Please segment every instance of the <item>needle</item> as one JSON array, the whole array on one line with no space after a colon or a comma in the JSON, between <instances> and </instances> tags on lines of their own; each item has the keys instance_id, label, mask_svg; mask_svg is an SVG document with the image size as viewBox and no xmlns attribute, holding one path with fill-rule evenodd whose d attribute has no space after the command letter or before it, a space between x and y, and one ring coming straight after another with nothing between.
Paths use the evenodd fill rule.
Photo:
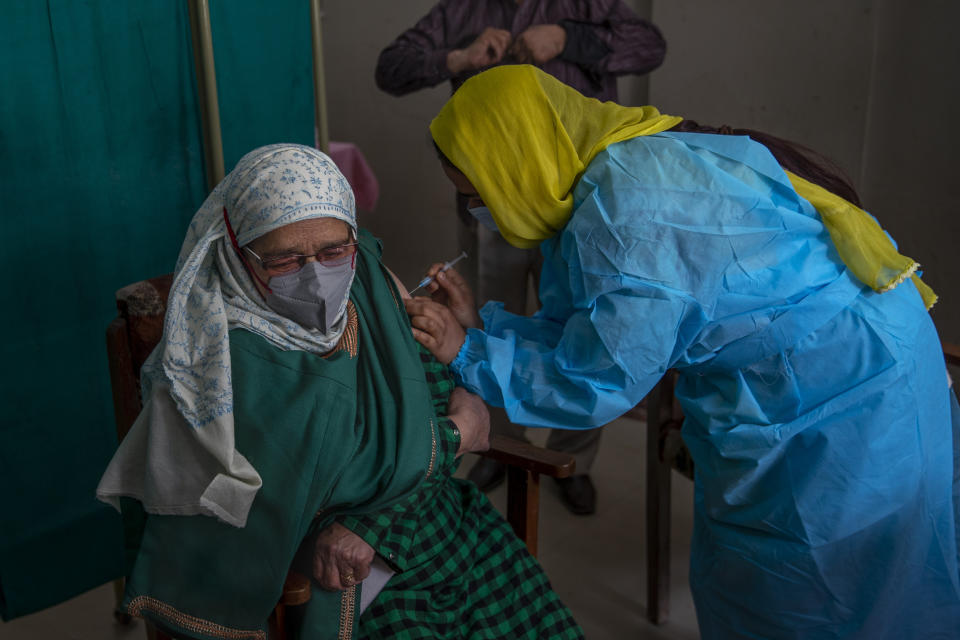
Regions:
<instances>
[{"instance_id":1,"label":"needle","mask_svg":"<svg viewBox=\"0 0 960 640\"><path fill-rule=\"evenodd\" d=\"M447 262L443 265L438 273L447 271L459 261L467 257L466 252L461 252L461 254L455 258ZM417 291L433 282L436 278L433 276L427 276L415 288L409 291L409 295L413 295Z\"/></svg>"}]
</instances>

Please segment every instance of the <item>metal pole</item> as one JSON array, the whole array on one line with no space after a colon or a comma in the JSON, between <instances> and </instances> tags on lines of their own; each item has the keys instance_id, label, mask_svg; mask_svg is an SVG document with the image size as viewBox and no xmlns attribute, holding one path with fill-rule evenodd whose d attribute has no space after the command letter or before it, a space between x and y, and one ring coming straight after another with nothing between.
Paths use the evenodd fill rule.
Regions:
<instances>
[{"instance_id":1,"label":"metal pole","mask_svg":"<svg viewBox=\"0 0 960 640\"><path fill-rule=\"evenodd\" d=\"M320 149L325 153L329 153L329 132L328 128L325 81L323 54L322 47L322 26L323 12L320 0L310 0L313 62L315 98L315 125L317 129L317 136Z\"/></svg>"},{"instance_id":2,"label":"metal pole","mask_svg":"<svg viewBox=\"0 0 960 640\"><path fill-rule=\"evenodd\" d=\"M200 108L207 183L208 190L212 191L225 175L216 81L209 6L208 0L188 0L198 94Z\"/></svg>"}]
</instances>

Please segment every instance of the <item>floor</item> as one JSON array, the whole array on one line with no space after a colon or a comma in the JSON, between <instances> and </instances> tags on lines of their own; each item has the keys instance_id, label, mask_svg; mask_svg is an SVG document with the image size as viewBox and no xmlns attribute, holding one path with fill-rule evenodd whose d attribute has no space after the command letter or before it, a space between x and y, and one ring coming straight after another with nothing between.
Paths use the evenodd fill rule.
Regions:
<instances>
[{"instance_id":1,"label":"floor","mask_svg":"<svg viewBox=\"0 0 960 640\"><path fill-rule=\"evenodd\" d=\"M692 519L692 484L674 473L672 500L673 511L672 528L673 536L670 617L666 624L656 627L646 621L644 609L645 589L643 522L643 472L645 424L629 419L619 419L607 427L603 443L592 474L599 493L597 514L584 517L570 515L560 503L554 483L546 479L542 485L540 532L540 558L557 592L574 613L589 640L695 640L699 637L687 580L687 560ZM0 625L0 640L142 640L145 636L142 623L122 627L112 619L113 588L108 584L53 608ZM492 500L501 510L505 505L505 491L502 487L491 493ZM465 460L459 475L463 475L473 461ZM543 432L532 432L534 441L542 441Z\"/></svg>"}]
</instances>

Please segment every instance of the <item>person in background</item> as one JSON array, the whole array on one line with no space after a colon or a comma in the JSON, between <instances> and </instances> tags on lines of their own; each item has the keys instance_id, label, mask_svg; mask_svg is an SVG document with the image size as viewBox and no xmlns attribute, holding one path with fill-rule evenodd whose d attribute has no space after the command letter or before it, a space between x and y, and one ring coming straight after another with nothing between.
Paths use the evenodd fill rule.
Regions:
<instances>
[{"instance_id":1,"label":"person in background","mask_svg":"<svg viewBox=\"0 0 960 640\"><path fill-rule=\"evenodd\" d=\"M666 46L658 27L638 17L622 0L443 0L381 52L376 69L376 83L382 90L397 96L449 81L454 92L470 76L496 64L531 63L587 96L604 101L617 101L617 76L648 73L662 64ZM492 299L503 302L507 311L524 315L535 300L528 300L529 280L537 290L542 262L540 251L510 246L484 220L479 223L467 210L465 197L456 197L460 223L458 235L461 250L468 252L469 261L459 266L480 301ZM589 473L599 448L601 430L552 431L546 447L575 455L577 475L559 481L564 504L575 514L594 513L597 495ZM500 485L506 472L503 463L483 458L474 465L468 477L485 491ZM525 428L511 424L501 410L492 410L492 432L523 439Z\"/></svg>"},{"instance_id":2,"label":"person in background","mask_svg":"<svg viewBox=\"0 0 960 640\"><path fill-rule=\"evenodd\" d=\"M917 275L918 263L900 253L874 218L856 205L856 191L797 146L767 135L697 127L647 107L624 107L587 98L531 66L490 69L465 83L430 124L445 175L477 207L486 207L502 235L514 245L541 248L545 257L541 289L542 309L533 317L516 316L491 301L478 313L461 278L452 270L437 277L445 300L418 298L406 302L417 339L451 367L459 383L523 424L572 428L604 424L631 408L670 368L678 371L676 395L684 411L683 438L695 463L694 528L691 544L690 583L703 640L739 638L881 640L956 638L960 625L960 407L949 384L941 344L928 312L937 296Z\"/></svg>"}]
</instances>

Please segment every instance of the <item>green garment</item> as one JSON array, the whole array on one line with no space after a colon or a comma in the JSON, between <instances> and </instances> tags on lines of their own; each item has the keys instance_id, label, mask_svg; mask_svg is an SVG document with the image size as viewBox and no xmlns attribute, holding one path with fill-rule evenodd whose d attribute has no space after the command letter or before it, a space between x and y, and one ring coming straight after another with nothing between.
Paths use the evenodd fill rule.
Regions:
<instances>
[{"instance_id":1,"label":"green garment","mask_svg":"<svg viewBox=\"0 0 960 640\"><path fill-rule=\"evenodd\" d=\"M584 635L568 610L553 591L543 570L499 513L473 483L451 477L459 464L454 455L459 446L459 435L450 420L440 419L440 436L448 442L439 463L440 469L413 495L383 513L338 518L339 522L357 533L398 571L359 619L358 635L362 639L424 638L562 640L582 639ZM449 370L421 347L421 358L439 416L447 413L447 399L455 384Z\"/></svg>"},{"instance_id":2,"label":"green garment","mask_svg":"<svg viewBox=\"0 0 960 640\"><path fill-rule=\"evenodd\" d=\"M437 422L408 321L392 282L379 261L379 246L369 234L362 233L351 299L358 315L359 347L352 353L349 328L340 349L325 358L299 351L281 351L257 335L241 330L230 331L237 446L262 476L264 484L253 503L246 527L239 529L207 516L147 516L140 551L129 580L124 606L181 636L192 638L264 638L266 622L280 595L283 582L300 545L309 532L327 526L335 516L383 510L414 491L435 470L438 445ZM348 613L358 588L340 594L315 590L308 607L312 617L325 622L310 638L336 637L341 625L352 630L354 616L341 616L341 605Z\"/></svg>"},{"instance_id":3,"label":"green garment","mask_svg":"<svg viewBox=\"0 0 960 640\"><path fill-rule=\"evenodd\" d=\"M310 602L289 616L298 622L298 636L307 640L331 638L544 638L577 640L584 635L554 592L540 566L483 494L473 484L450 477L456 469L459 431L445 415L453 381L448 370L412 341L410 326L391 281L379 265L373 240L363 231L356 279L350 296L358 314L357 358L341 350L326 359L299 351L283 352L251 332L230 331L237 444L265 481L252 506L246 527L239 530L207 516L148 516L143 542L130 581L124 605L182 637L260 639L290 564L309 577L313 535L335 519L361 537L397 571L359 620L353 608L359 603L361 585L338 593L323 592L313 582Z\"/></svg>"}]
</instances>

